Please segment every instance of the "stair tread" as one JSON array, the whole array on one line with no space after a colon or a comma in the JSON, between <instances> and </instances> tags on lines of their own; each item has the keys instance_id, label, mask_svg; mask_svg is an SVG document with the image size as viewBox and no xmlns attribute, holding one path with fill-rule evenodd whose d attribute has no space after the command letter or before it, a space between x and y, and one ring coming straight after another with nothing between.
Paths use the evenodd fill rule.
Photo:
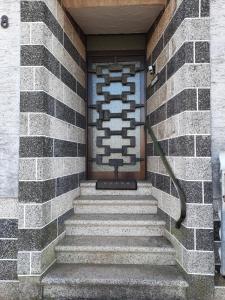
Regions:
<instances>
[{"instance_id":1,"label":"stair tread","mask_svg":"<svg viewBox=\"0 0 225 300\"><path fill-rule=\"evenodd\" d=\"M82 250L83 249L90 250L112 251L116 250L125 251L131 251L158 252L164 251L165 252L175 252L170 242L164 237L157 237L131 236L127 237L121 236L113 237L115 236L67 236L56 246L56 250L64 251L68 251L78 249Z\"/></svg>"},{"instance_id":2,"label":"stair tread","mask_svg":"<svg viewBox=\"0 0 225 300\"><path fill-rule=\"evenodd\" d=\"M167 286L171 287L175 286L184 287L184 288L188 286L187 282L183 278L182 274L176 266L167 266L141 265L111 265L79 264L55 264L42 279L42 284L50 284L54 285L59 284L67 284L71 285L76 284L100 284L123 285L130 285L128 286L137 285L162 286Z\"/></svg>"},{"instance_id":3,"label":"stair tread","mask_svg":"<svg viewBox=\"0 0 225 300\"><path fill-rule=\"evenodd\" d=\"M146 224L156 223L165 224L165 222L156 214L74 214L73 216L66 221L65 220L65 224L70 224L84 222L84 221L91 222L109 222L107 223L112 222L128 223L132 222L141 223L148 223Z\"/></svg>"},{"instance_id":4,"label":"stair tread","mask_svg":"<svg viewBox=\"0 0 225 300\"><path fill-rule=\"evenodd\" d=\"M96 186L96 182L98 181L95 180L89 180L85 181L82 181L80 182L80 186L83 187L89 186L90 187L94 187ZM141 180L137 181L138 188L139 187L144 187L142 186L152 187L152 184L150 182L143 180L144 181Z\"/></svg>"},{"instance_id":5,"label":"stair tread","mask_svg":"<svg viewBox=\"0 0 225 300\"><path fill-rule=\"evenodd\" d=\"M143 195L87 195L83 196L79 196L81 197L75 199L75 201L80 200L104 200L111 201L109 200L128 201L142 201L142 200L151 202L156 203L157 203L157 201L153 196Z\"/></svg>"}]
</instances>

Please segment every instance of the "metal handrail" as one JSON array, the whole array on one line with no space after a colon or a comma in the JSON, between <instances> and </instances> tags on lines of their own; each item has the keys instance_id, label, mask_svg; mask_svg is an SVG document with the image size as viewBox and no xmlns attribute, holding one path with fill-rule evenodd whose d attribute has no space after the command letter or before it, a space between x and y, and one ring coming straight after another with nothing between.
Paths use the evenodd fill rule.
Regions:
<instances>
[{"instance_id":1,"label":"metal handrail","mask_svg":"<svg viewBox=\"0 0 225 300\"><path fill-rule=\"evenodd\" d=\"M186 217L186 196L183 190L180 185L180 184L173 171L161 147L154 133L150 124L150 119L148 116L146 119L145 126L145 130L146 128L148 132L151 137L152 140L154 145L155 146L160 157L169 175L173 182L176 189L177 190L180 201L181 207L180 217L179 218L177 222L176 220L176 228L180 228L182 223Z\"/></svg>"}]
</instances>

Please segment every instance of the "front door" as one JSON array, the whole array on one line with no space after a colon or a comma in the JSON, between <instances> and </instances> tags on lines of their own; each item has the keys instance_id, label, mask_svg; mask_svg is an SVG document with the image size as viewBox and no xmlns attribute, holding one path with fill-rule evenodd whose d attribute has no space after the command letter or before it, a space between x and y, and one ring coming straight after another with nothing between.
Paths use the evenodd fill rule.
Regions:
<instances>
[{"instance_id":1,"label":"front door","mask_svg":"<svg viewBox=\"0 0 225 300\"><path fill-rule=\"evenodd\" d=\"M124 57L113 56L104 58L96 57L89 58L88 69L88 162L88 179L134 179L138 180L145 179L145 136L144 129L145 111L144 107L145 97L145 82L144 59L140 57Z\"/></svg>"}]
</instances>

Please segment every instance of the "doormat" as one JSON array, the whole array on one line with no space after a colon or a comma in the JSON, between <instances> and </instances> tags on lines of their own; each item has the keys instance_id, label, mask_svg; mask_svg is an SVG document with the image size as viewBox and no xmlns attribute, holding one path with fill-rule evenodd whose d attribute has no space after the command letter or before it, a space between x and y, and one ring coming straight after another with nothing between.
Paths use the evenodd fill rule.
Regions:
<instances>
[{"instance_id":1,"label":"doormat","mask_svg":"<svg viewBox=\"0 0 225 300\"><path fill-rule=\"evenodd\" d=\"M98 180L96 183L96 189L99 190L137 190L137 181L135 180Z\"/></svg>"}]
</instances>

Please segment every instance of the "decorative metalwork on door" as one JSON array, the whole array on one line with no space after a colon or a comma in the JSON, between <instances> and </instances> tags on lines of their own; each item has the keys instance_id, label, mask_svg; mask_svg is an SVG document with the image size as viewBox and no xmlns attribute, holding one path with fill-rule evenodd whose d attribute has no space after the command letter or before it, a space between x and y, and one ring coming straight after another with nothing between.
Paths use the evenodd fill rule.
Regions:
<instances>
[{"instance_id":1,"label":"decorative metalwork on door","mask_svg":"<svg viewBox=\"0 0 225 300\"><path fill-rule=\"evenodd\" d=\"M125 61L102 63L92 63L89 72L89 85L88 126L89 130L88 138L89 176L93 179L143 179L145 166L144 157L144 152L141 146L145 145L144 129L144 75L143 64L139 61Z\"/></svg>"}]
</instances>

